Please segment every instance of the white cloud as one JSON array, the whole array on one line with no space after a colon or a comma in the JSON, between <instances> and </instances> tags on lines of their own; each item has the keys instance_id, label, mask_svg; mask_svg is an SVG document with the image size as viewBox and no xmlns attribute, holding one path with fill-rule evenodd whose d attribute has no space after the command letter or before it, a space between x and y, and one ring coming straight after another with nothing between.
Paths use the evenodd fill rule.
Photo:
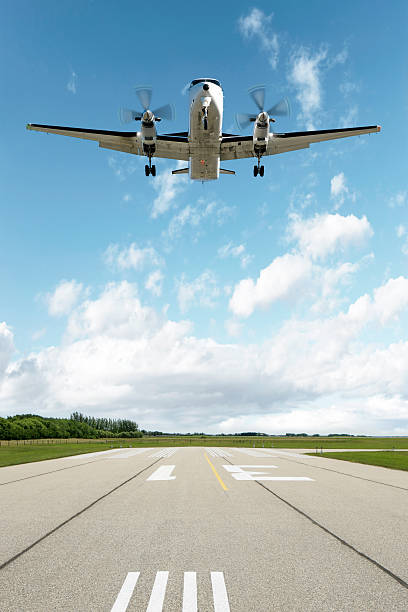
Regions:
<instances>
[{"instance_id":1,"label":"white cloud","mask_svg":"<svg viewBox=\"0 0 408 612\"><path fill-rule=\"evenodd\" d=\"M167 230L162 234L172 240L180 237L184 228L188 227L197 229L203 221L212 217L217 225L221 225L225 222L227 218L233 214L234 208L220 205L217 201L212 200L208 202L204 199L200 198L195 205L188 204L171 218Z\"/></svg>"},{"instance_id":2,"label":"white cloud","mask_svg":"<svg viewBox=\"0 0 408 612\"><path fill-rule=\"evenodd\" d=\"M45 335L46 331L46 328L42 328L40 329L35 331L32 335L32 339L34 340L38 340Z\"/></svg>"},{"instance_id":3,"label":"white cloud","mask_svg":"<svg viewBox=\"0 0 408 612\"><path fill-rule=\"evenodd\" d=\"M156 296L161 296L162 290L162 284L164 277L160 270L155 270L149 275L147 280L145 284L146 289L150 291Z\"/></svg>"},{"instance_id":4,"label":"white cloud","mask_svg":"<svg viewBox=\"0 0 408 612\"><path fill-rule=\"evenodd\" d=\"M187 182L186 176L180 175L173 175L168 167L162 170L160 174L154 178L152 185L158 196L154 199L151 213L151 217L155 219L169 210L172 206L174 200L183 190ZM185 165L185 161L182 164L178 163L178 167Z\"/></svg>"},{"instance_id":5,"label":"white cloud","mask_svg":"<svg viewBox=\"0 0 408 612\"><path fill-rule=\"evenodd\" d=\"M296 240L302 253L309 255L312 259L323 258L339 250L343 250L350 246L361 246L369 238L373 235L373 231L369 222L365 216L359 218L352 214L347 216L343 216L337 213L335 214L324 213L305 220L296 214L290 214L290 223L288 229L288 235L291 240Z\"/></svg>"},{"instance_id":6,"label":"white cloud","mask_svg":"<svg viewBox=\"0 0 408 612\"><path fill-rule=\"evenodd\" d=\"M390 198L388 203L391 208L402 206L406 206L404 205L408 203L407 202L408 191L404 190L406 191L401 190L394 195Z\"/></svg>"},{"instance_id":7,"label":"white cloud","mask_svg":"<svg viewBox=\"0 0 408 612\"><path fill-rule=\"evenodd\" d=\"M242 330L242 323L238 321L235 319L227 319L225 322L225 328L227 332L230 336L235 338L239 336Z\"/></svg>"},{"instance_id":8,"label":"white cloud","mask_svg":"<svg viewBox=\"0 0 408 612\"><path fill-rule=\"evenodd\" d=\"M72 94L76 94L77 92L77 86L78 78L76 73L75 73L72 69L70 78L66 86L67 90L71 92Z\"/></svg>"},{"instance_id":9,"label":"white cloud","mask_svg":"<svg viewBox=\"0 0 408 612\"><path fill-rule=\"evenodd\" d=\"M190 282L186 281L184 276L177 282L178 292L178 300L180 309L182 313L186 312L192 305L198 304L205 307L215 307L215 299L221 294L214 275L211 271L207 270Z\"/></svg>"},{"instance_id":10,"label":"white cloud","mask_svg":"<svg viewBox=\"0 0 408 612\"><path fill-rule=\"evenodd\" d=\"M276 69L278 64L279 50L279 42L277 34L271 31L270 25L273 15L267 15L257 8L253 8L247 16L240 17L238 24L241 32L246 39L254 38L256 41L267 54L269 62L272 68Z\"/></svg>"},{"instance_id":11,"label":"white cloud","mask_svg":"<svg viewBox=\"0 0 408 612\"><path fill-rule=\"evenodd\" d=\"M327 50L323 49L313 55L309 50L302 47L291 57L291 71L289 75L289 80L293 85L297 91L297 98L300 104L303 117L306 120L308 129L314 129L314 118L322 103L321 74L322 65L327 56Z\"/></svg>"},{"instance_id":12,"label":"white cloud","mask_svg":"<svg viewBox=\"0 0 408 612\"><path fill-rule=\"evenodd\" d=\"M223 258L232 257L240 259L241 267L245 269L249 264L254 257L245 252L246 249L244 245L233 246L233 242L229 242L218 249L218 257Z\"/></svg>"},{"instance_id":13,"label":"white cloud","mask_svg":"<svg viewBox=\"0 0 408 612\"><path fill-rule=\"evenodd\" d=\"M142 160L132 158L116 156L113 155L108 158L108 164L119 181L123 182L137 170L141 168L140 161ZM128 201L130 200L126 197L131 194L126 194L123 199L123 201Z\"/></svg>"},{"instance_id":14,"label":"white cloud","mask_svg":"<svg viewBox=\"0 0 408 612\"><path fill-rule=\"evenodd\" d=\"M83 285L75 280L74 279L70 281L62 280L57 286L53 293L47 294L45 298L48 305L48 311L50 315L59 317L70 313L73 308L79 299L83 289Z\"/></svg>"},{"instance_id":15,"label":"white cloud","mask_svg":"<svg viewBox=\"0 0 408 612\"><path fill-rule=\"evenodd\" d=\"M10 328L5 322L1 322L0 325L0 380L4 373L14 351L13 333Z\"/></svg>"},{"instance_id":16,"label":"white cloud","mask_svg":"<svg viewBox=\"0 0 408 612\"><path fill-rule=\"evenodd\" d=\"M401 224L396 228L397 237L401 238L402 237L407 234L407 230L405 226Z\"/></svg>"},{"instance_id":17,"label":"white cloud","mask_svg":"<svg viewBox=\"0 0 408 612\"><path fill-rule=\"evenodd\" d=\"M261 430L272 433L299 430L311 432L389 433L408 431L408 342L403 340L384 346L361 342L361 332L368 333L372 326L392 324L408 307L408 278L400 277L388 281L370 294L362 295L337 316L307 321L292 318L260 345L221 344L210 338L199 339L193 335L191 323L172 321L141 303L135 285L126 282L108 284L97 298L84 300L70 316L66 337L61 347L50 347L10 363L13 347L12 333L5 323L0 325L0 367L5 371L0 389L1 412L6 415L25 411L30 404L30 411L53 416L64 416L77 409L92 415L133 418L145 428L166 431L228 431Z\"/></svg>"},{"instance_id":18,"label":"white cloud","mask_svg":"<svg viewBox=\"0 0 408 612\"><path fill-rule=\"evenodd\" d=\"M127 193L123 195L122 200L122 201L127 203L128 202L132 201L132 199L133 199L131 194Z\"/></svg>"},{"instance_id":19,"label":"white cloud","mask_svg":"<svg viewBox=\"0 0 408 612\"><path fill-rule=\"evenodd\" d=\"M344 115L342 115L339 121L339 127L352 127L356 122L358 114L358 106L356 105L352 105Z\"/></svg>"},{"instance_id":20,"label":"white cloud","mask_svg":"<svg viewBox=\"0 0 408 612\"><path fill-rule=\"evenodd\" d=\"M120 270L133 269L137 271L142 269L147 266L160 266L164 263L162 258L153 247L149 247L139 248L136 243L131 243L130 246L121 249L118 244L112 244L108 246L103 256L105 263L110 266L118 268Z\"/></svg>"},{"instance_id":21,"label":"white cloud","mask_svg":"<svg viewBox=\"0 0 408 612\"><path fill-rule=\"evenodd\" d=\"M350 191L350 190L346 183L346 179L344 173L340 172L331 179L330 186L331 197L335 202L335 209L339 208L344 202L346 197L350 198L354 202L356 198L355 193Z\"/></svg>"},{"instance_id":22,"label":"white cloud","mask_svg":"<svg viewBox=\"0 0 408 612\"><path fill-rule=\"evenodd\" d=\"M234 292L229 302L229 308L236 316L246 317L250 316L257 307L265 308L277 300L290 297L295 291L299 291L300 287L306 283L310 276L312 269L311 262L303 256L298 254L286 254L280 257L276 257L270 265L260 271L259 277L256 282L249 278L240 281L235 287Z\"/></svg>"}]
</instances>

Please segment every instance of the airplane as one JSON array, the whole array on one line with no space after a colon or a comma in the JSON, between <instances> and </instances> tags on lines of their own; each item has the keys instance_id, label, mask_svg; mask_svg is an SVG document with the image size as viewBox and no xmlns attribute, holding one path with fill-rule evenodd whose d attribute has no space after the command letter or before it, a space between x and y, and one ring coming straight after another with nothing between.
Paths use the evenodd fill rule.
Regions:
<instances>
[{"instance_id":1,"label":"airplane","mask_svg":"<svg viewBox=\"0 0 408 612\"><path fill-rule=\"evenodd\" d=\"M144 112L123 109L121 118L125 121L141 121L141 129L137 132L124 132L35 124L27 124L27 129L37 131L93 140L99 143L99 147L147 157L149 162L145 166L145 176L156 176L156 166L151 162L155 158L165 158L188 162L188 166L171 171L173 175L188 174L191 180L205 181L218 179L220 174L234 175L236 171L220 168L220 162L245 158L257 158L257 163L253 169L254 176L264 176L264 165L260 165L263 157L307 148L313 143L347 137L379 132L382 128L377 125L326 130L289 132L283 133L270 131L270 126L275 120L273 116L289 114L289 106L285 98L268 110L264 110L265 86L253 87L249 92L259 111L254 114L240 114L236 116L239 127L243 128L254 122L253 134L246 136L222 133L223 105L223 92L220 82L213 78L196 78L189 85L190 103L189 131L159 135L156 130L156 123L164 119L171 119L173 115L170 104L163 106L154 111L150 110L152 90L148 87L135 88Z\"/></svg>"}]
</instances>

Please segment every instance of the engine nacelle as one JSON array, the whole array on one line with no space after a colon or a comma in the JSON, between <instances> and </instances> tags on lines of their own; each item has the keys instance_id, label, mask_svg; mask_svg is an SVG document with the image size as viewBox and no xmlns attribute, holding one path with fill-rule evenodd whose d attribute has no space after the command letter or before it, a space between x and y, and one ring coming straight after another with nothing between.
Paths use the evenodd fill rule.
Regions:
<instances>
[{"instance_id":1,"label":"engine nacelle","mask_svg":"<svg viewBox=\"0 0 408 612\"><path fill-rule=\"evenodd\" d=\"M253 137L253 142L254 150L256 154L261 154L265 152L267 147L269 137L269 133L270 119L268 113L262 111L257 117L254 124Z\"/></svg>"},{"instance_id":2,"label":"engine nacelle","mask_svg":"<svg viewBox=\"0 0 408 612\"><path fill-rule=\"evenodd\" d=\"M150 110L146 110L143 115L141 119L141 137L143 148L146 153L150 153L154 152L157 135L155 124L155 116Z\"/></svg>"}]
</instances>

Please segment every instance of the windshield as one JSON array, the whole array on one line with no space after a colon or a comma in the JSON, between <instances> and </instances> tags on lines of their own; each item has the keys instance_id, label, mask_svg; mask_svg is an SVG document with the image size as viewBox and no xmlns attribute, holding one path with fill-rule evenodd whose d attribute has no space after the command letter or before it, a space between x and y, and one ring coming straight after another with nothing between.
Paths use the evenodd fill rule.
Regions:
<instances>
[{"instance_id":1,"label":"windshield","mask_svg":"<svg viewBox=\"0 0 408 612\"><path fill-rule=\"evenodd\" d=\"M210 78L199 78L201 79L196 79L191 82L190 87L190 88L199 83L204 82L208 82L213 83L219 86L220 86L220 82L218 80Z\"/></svg>"}]
</instances>

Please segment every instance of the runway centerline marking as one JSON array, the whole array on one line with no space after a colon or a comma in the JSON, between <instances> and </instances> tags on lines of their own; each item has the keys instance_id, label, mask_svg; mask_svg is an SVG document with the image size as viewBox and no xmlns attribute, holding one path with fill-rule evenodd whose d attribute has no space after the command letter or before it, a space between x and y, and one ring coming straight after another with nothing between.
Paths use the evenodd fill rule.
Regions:
<instances>
[{"instance_id":1,"label":"runway centerline marking","mask_svg":"<svg viewBox=\"0 0 408 612\"><path fill-rule=\"evenodd\" d=\"M208 457L208 456L205 452L205 457L211 468L217 479L221 485L224 490L227 491L228 489L222 480L218 473L216 469Z\"/></svg>"},{"instance_id":2,"label":"runway centerline marking","mask_svg":"<svg viewBox=\"0 0 408 612\"><path fill-rule=\"evenodd\" d=\"M314 479L307 477L291 477L293 476L276 477L268 476L266 472L254 470L245 470L242 468L278 468L274 465L241 465L223 465L224 469L232 475L235 480L244 481L257 481L261 480L268 481L314 481Z\"/></svg>"},{"instance_id":3,"label":"runway centerline marking","mask_svg":"<svg viewBox=\"0 0 408 612\"><path fill-rule=\"evenodd\" d=\"M111 610L111 612L125 612L127 608L135 587L140 574L140 572L129 572L126 577L121 589Z\"/></svg>"},{"instance_id":4,"label":"runway centerline marking","mask_svg":"<svg viewBox=\"0 0 408 612\"><path fill-rule=\"evenodd\" d=\"M176 465L162 465L155 470L146 480L149 481L155 481L172 480L176 479L176 476L170 476Z\"/></svg>"}]
</instances>

